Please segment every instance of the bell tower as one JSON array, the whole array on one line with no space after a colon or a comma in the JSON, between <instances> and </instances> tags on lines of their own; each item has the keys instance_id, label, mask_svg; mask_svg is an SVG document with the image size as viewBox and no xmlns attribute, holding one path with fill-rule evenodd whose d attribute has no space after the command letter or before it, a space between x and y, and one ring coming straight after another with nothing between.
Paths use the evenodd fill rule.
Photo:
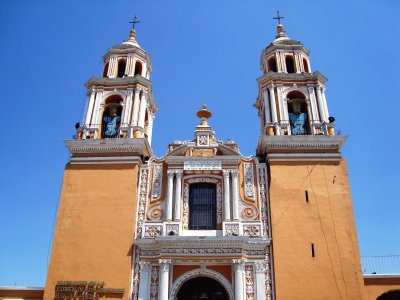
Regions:
<instances>
[{"instance_id":1,"label":"bell tower","mask_svg":"<svg viewBox=\"0 0 400 300\"><path fill-rule=\"evenodd\" d=\"M257 155L261 161L265 161L268 169L268 196L271 212L272 244L276 299L364 299L363 281L346 163L340 151L348 136L339 134L334 127L334 118L329 115L325 91L327 78L317 71L312 71L309 51L299 42L288 37L278 15L277 37L261 53L261 64L262 76L258 78L259 91L255 106L258 110L261 128L257 150Z\"/></svg>"},{"instance_id":2,"label":"bell tower","mask_svg":"<svg viewBox=\"0 0 400 300\"><path fill-rule=\"evenodd\" d=\"M101 77L92 77L86 82L87 94L87 102L82 123L76 125L77 133L74 139L64 141L71 155L65 169L46 285L44 299L130 299L132 294L132 262L134 254L134 230L137 214L138 183L141 172L147 172L146 166L152 154L151 144L154 115L157 109L152 93L152 85L150 78L152 68L149 55L141 48L136 40L136 31L132 29L127 40L109 49L103 58L104 65Z\"/></svg>"}]
</instances>

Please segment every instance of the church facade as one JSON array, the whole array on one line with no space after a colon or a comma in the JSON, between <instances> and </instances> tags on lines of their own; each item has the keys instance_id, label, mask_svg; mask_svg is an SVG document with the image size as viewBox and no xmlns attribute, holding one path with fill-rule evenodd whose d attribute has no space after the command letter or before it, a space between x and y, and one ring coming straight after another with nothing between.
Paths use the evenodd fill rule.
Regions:
<instances>
[{"instance_id":1,"label":"church facade","mask_svg":"<svg viewBox=\"0 0 400 300\"><path fill-rule=\"evenodd\" d=\"M126 41L109 49L104 58L103 76L90 78L85 84L88 94L83 123L77 125L76 139L64 141L71 155L65 170L49 268L43 299L113 299L140 300L227 299L231 300L314 299L375 299L379 294L369 297L362 273L346 165L340 151L347 137L335 131L334 120L329 113L325 90L326 79L319 71L312 72L309 51L299 42L286 36L283 25L279 23L275 40L261 52L261 75L258 79L258 94L256 102L261 128L256 154L250 158L242 156L236 143L230 140L220 141L211 126L212 114L205 105L196 113L200 123L195 127L194 136L185 141L172 141L164 158L154 157L151 146L153 125L158 107L152 93L150 56L138 44L134 29Z\"/></svg>"}]
</instances>

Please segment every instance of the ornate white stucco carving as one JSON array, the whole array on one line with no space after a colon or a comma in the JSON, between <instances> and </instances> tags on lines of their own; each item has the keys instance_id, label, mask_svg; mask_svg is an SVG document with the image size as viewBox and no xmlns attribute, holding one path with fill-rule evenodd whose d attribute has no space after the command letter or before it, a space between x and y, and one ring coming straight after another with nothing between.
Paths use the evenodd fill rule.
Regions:
<instances>
[{"instance_id":1,"label":"ornate white stucco carving","mask_svg":"<svg viewBox=\"0 0 400 300\"><path fill-rule=\"evenodd\" d=\"M225 226L225 236L239 236L239 224L237 223L226 223Z\"/></svg>"},{"instance_id":2,"label":"ornate white stucco carving","mask_svg":"<svg viewBox=\"0 0 400 300\"><path fill-rule=\"evenodd\" d=\"M244 236L255 237L260 237L261 235L261 230L260 225L244 225L243 228L243 234Z\"/></svg>"},{"instance_id":3,"label":"ornate white stucco carving","mask_svg":"<svg viewBox=\"0 0 400 300\"><path fill-rule=\"evenodd\" d=\"M166 224L166 235L171 236L179 236L179 224Z\"/></svg>"},{"instance_id":4,"label":"ornate white stucco carving","mask_svg":"<svg viewBox=\"0 0 400 300\"><path fill-rule=\"evenodd\" d=\"M163 164L155 164L153 168L152 188L152 195L151 199L152 201L156 201L160 199L162 191Z\"/></svg>"},{"instance_id":5,"label":"ornate white stucco carving","mask_svg":"<svg viewBox=\"0 0 400 300\"><path fill-rule=\"evenodd\" d=\"M221 183L218 179L206 177L198 177L196 178L191 178L185 181L184 187L183 198L183 228L184 230L188 230L189 218L189 188L190 184L195 183L203 182L208 183L212 183L216 184L216 196L217 204L216 202L217 210L217 224L220 224L222 221L222 190Z\"/></svg>"},{"instance_id":6,"label":"ornate white stucco carving","mask_svg":"<svg viewBox=\"0 0 400 300\"><path fill-rule=\"evenodd\" d=\"M221 170L222 166L221 161L195 161L191 160L189 161L184 161L184 170Z\"/></svg>"},{"instance_id":7,"label":"ornate white stucco carving","mask_svg":"<svg viewBox=\"0 0 400 300\"><path fill-rule=\"evenodd\" d=\"M246 300L254 300L255 298L254 279L254 273L253 266L248 265L246 266L245 267L245 286Z\"/></svg>"},{"instance_id":8,"label":"ornate white stucco carving","mask_svg":"<svg viewBox=\"0 0 400 300\"><path fill-rule=\"evenodd\" d=\"M246 220L255 220L257 218L258 214L257 208L252 206L248 206L244 208L242 212L242 217Z\"/></svg>"},{"instance_id":9,"label":"ornate white stucco carving","mask_svg":"<svg viewBox=\"0 0 400 300\"><path fill-rule=\"evenodd\" d=\"M146 238L152 238L163 235L162 234L162 225L145 225L145 229L144 236Z\"/></svg>"},{"instance_id":10,"label":"ornate white stucco carving","mask_svg":"<svg viewBox=\"0 0 400 300\"><path fill-rule=\"evenodd\" d=\"M151 273L150 292L150 300L158 300L159 279L159 266L155 265L152 265L151 268Z\"/></svg>"},{"instance_id":11,"label":"ornate white stucco carving","mask_svg":"<svg viewBox=\"0 0 400 300\"><path fill-rule=\"evenodd\" d=\"M151 208L147 211L147 218L152 221L160 221L162 219L163 215L163 211L161 207L159 206L155 206Z\"/></svg>"},{"instance_id":12,"label":"ornate white stucco carving","mask_svg":"<svg viewBox=\"0 0 400 300\"><path fill-rule=\"evenodd\" d=\"M143 226L144 220L145 222L146 212L147 199L148 191L148 176L149 172L148 168L144 167L140 169L139 182L139 196L137 200L137 221L135 233L135 238L141 237L142 236Z\"/></svg>"},{"instance_id":13,"label":"ornate white stucco carving","mask_svg":"<svg viewBox=\"0 0 400 300\"><path fill-rule=\"evenodd\" d=\"M245 196L248 198L253 199L254 197L254 175L253 164L251 163L243 163L244 173L244 184Z\"/></svg>"},{"instance_id":14,"label":"ornate white stucco carving","mask_svg":"<svg viewBox=\"0 0 400 300\"><path fill-rule=\"evenodd\" d=\"M170 299L176 299L177 293L182 285L189 280L193 278L200 277L208 277L213 279L219 282L225 289L227 293L229 300L234 300L232 285L224 276L217 272L209 269L202 268L196 269L183 274L174 282L172 286L170 295Z\"/></svg>"},{"instance_id":15,"label":"ornate white stucco carving","mask_svg":"<svg viewBox=\"0 0 400 300\"><path fill-rule=\"evenodd\" d=\"M263 166L258 168L258 178L259 176L258 185L259 195L261 210L262 231L263 238L264 237L268 237L269 235L268 211L268 209L266 191L266 170L265 166Z\"/></svg>"}]
</instances>

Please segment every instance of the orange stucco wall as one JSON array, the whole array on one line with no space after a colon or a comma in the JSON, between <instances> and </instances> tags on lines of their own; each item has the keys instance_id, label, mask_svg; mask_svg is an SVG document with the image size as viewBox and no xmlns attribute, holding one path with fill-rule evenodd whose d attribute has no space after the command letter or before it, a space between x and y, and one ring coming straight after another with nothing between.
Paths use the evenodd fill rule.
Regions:
<instances>
[{"instance_id":1,"label":"orange stucco wall","mask_svg":"<svg viewBox=\"0 0 400 300\"><path fill-rule=\"evenodd\" d=\"M364 278L364 281L366 293L367 297L365 298L368 300L375 300L382 294L392 290L400 290L400 276L399 276L395 278Z\"/></svg>"},{"instance_id":2,"label":"orange stucco wall","mask_svg":"<svg viewBox=\"0 0 400 300\"><path fill-rule=\"evenodd\" d=\"M137 183L137 165L67 165L64 175L50 263L46 285L44 299L54 299L56 281L98 281L105 282L107 288L124 288L125 292L122 299L129 299L129 286L133 237Z\"/></svg>"},{"instance_id":3,"label":"orange stucco wall","mask_svg":"<svg viewBox=\"0 0 400 300\"><path fill-rule=\"evenodd\" d=\"M365 299L364 285L361 270L359 253L346 165L343 160L339 165L325 164L271 164L270 169L270 196L273 251L275 274L276 299ZM307 189L310 203L306 203L305 194ZM312 257L311 247L314 243L315 257Z\"/></svg>"}]
</instances>

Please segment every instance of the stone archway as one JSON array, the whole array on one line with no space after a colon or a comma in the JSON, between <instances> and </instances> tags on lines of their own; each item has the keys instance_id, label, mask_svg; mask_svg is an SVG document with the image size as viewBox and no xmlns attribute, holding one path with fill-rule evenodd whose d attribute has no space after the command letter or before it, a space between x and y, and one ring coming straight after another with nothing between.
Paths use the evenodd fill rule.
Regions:
<instances>
[{"instance_id":1,"label":"stone archway","mask_svg":"<svg viewBox=\"0 0 400 300\"><path fill-rule=\"evenodd\" d=\"M228 300L234 300L232 287L228 280L222 275L217 272L207 269L195 269L184 274L179 277L174 283L172 287L170 296L170 300L182 300L177 298L179 293L186 293L185 288L186 290L185 284L190 282L194 284L190 286L195 293L196 289L192 288L200 284L204 284L207 280L211 284L209 285L211 294L206 296L210 298L205 298L203 299ZM183 300L187 300L184 297ZM201 291L199 289L198 293ZM181 288L183 289L181 292ZM197 296L201 296L200 294Z\"/></svg>"}]
</instances>

